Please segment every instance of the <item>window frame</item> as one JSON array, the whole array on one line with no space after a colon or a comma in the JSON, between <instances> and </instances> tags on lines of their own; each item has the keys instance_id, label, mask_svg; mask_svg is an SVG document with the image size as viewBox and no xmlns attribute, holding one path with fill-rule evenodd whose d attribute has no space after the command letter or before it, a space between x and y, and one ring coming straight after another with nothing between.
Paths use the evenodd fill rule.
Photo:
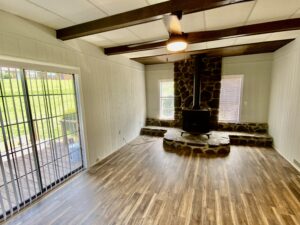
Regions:
<instances>
[{"instance_id":1,"label":"window frame","mask_svg":"<svg viewBox=\"0 0 300 225\"><path fill-rule=\"evenodd\" d=\"M79 126L79 139L81 151L81 156L82 166L79 168L74 170L69 174L65 175L60 181L56 180L57 186L62 182L66 181L70 177L77 174L87 167L87 153L86 148L85 127L85 123L83 107L83 102L81 76L81 72L79 67L75 67L43 62L39 61L23 59L14 57L8 57L0 55L0 67L5 67L19 69L22 74L22 79L26 79L26 71L37 71L49 73L68 74L73 76L73 82L75 93L74 92L76 110ZM41 186L43 188L37 189L35 195L31 196L29 201L23 202L17 202L17 206L15 206L0 217L0 222L4 221L17 210L25 205L29 205L33 202L39 197L47 193L51 190L53 185L52 186L48 185L47 187ZM24 84L28 81L22 81L22 88L28 89ZM25 109L24 114L25 116L25 111L27 112L29 108L31 109L33 107L29 106L30 107ZM30 97L28 93L25 97ZM36 146L40 145L40 143L36 143ZM42 171L42 167L38 168ZM28 120L27 123L31 123ZM19 193L16 194L19 196Z\"/></svg>"},{"instance_id":2,"label":"window frame","mask_svg":"<svg viewBox=\"0 0 300 225\"><path fill-rule=\"evenodd\" d=\"M241 114L243 107L243 102L244 84L244 74L235 74L233 75L222 75L221 80L220 97L219 114L220 115L221 98L222 86L222 80L228 78L226 79L233 78L240 78L241 82L240 91L239 106L238 111L238 115L237 120L220 120L220 116L218 122L227 123L237 123L241 122Z\"/></svg>"},{"instance_id":3,"label":"window frame","mask_svg":"<svg viewBox=\"0 0 300 225\"><path fill-rule=\"evenodd\" d=\"M82 146L84 166L84 168L87 168L89 163L87 156L87 149L86 128L85 130L86 125L86 121L84 115L84 100L82 91L81 68L76 66L71 66L54 63L50 63L33 59L26 59L17 57L9 56L5 56L0 54L0 66L4 67L8 67L17 68L23 70L33 70L45 72L50 71L54 73L60 73L73 74L75 78L76 99L78 106L78 115L80 130L80 138Z\"/></svg>"},{"instance_id":4,"label":"window frame","mask_svg":"<svg viewBox=\"0 0 300 225\"><path fill-rule=\"evenodd\" d=\"M159 86L159 119L162 120L174 120L175 112L175 106L173 109L173 116L171 117L164 117L162 112L163 112L162 100L165 99L173 99L173 103L175 103L175 97L174 88L174 84L175 84L173 79L161 79L158 84ZM166 97L162 96L162 83L166 83L169 82L173 83L173 96L171 97Z\"/></svg>"}]
</instances>

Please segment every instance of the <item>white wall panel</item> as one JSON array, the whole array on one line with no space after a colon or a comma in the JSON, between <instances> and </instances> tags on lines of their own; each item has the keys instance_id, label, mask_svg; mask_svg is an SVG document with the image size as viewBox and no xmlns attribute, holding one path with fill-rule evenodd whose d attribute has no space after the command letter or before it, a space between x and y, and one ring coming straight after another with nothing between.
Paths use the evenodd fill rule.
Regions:
<instances>
[{"instance_id":1,"label":"white wall panel","mask_svg":"<svg viewBox=\"0 0 300 225\"><path fill-rule=\"evenodd\" d=\"M146 80L147 112L147 117L150 118L154 118L159 119L160 109L160 99L159 80L168 79L174 80L174 65L175 64L171 63L169 64L165 64L147 65L145 69L146 71Z\"/></svg>"},{"instance_id":2,"label":"white wall panel","mask_svg":"<svg viewBox=\"0 0 300 225\"><path fill-rule=\"evenodd\" d=\"M2 49L3 54L11 56L19 56L20 54L19 41L17 37L13 35L7 33L3 33L1 34L2 38L1 37L2 45Z\"/></svg>"},{"instance_id":3,"label":"white wall panel","mask_svg":"<svg viewBox=\"0 0 300 225\"><path fill-rule=\"evenodd\" d=\"M11 14L0 11L0 19L4 19L6 22L0 21L0 55L9 56L40 61L48 63L62 64L80 68L80 75L82 94L82 101L83 110L88 162L90 166L97 161L107 156L129 141L138 136L140 129L144 124L145 118L145 91L144 66L136 62L131 61L124 57L118 56L108 57L104 55L101 49L86 42L79 40L73 40L65 42L60 41L55 38L55 32L38 24L20 18ZM26 29L25 33L21 32Z\"/></svg>"},{"instance_id":4,"label":"white wall panel","mask_svg":"<svg viewBox=\"0 0 300 225\"><path fill-rule=\"evenodd\" d=\"M270 81L272 69L272 54L257 54L253 55L239 56L231 57L227 57L223 58L222 65L222 75L244 75L243 91L242 95L241 116L241 122L268 122L268 110L270 90Z\"/></svg>"},{"instance_id":5,"label":"white wall panel","mask_svg":"<svg viewBox=\"0 0 300 225\"><path fill-rule=\"evenodd\" d=\"M271 94L269 113L269 119L270 133L274 139L274 147L288 160L296 167L294 160L300 161L300 148L299 150L300 142L300 118L299 116L300 104L300 40L299 38L275 52L272 75Z\"/></svg>"}]
</instances>

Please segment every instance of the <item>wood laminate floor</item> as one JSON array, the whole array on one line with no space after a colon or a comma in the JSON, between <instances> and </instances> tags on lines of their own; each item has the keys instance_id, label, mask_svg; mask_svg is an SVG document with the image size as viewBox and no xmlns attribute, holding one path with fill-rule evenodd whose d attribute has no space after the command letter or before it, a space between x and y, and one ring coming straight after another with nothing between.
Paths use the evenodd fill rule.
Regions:
<instances>
[{"instance_id":1,"label":"wood laminate floor","mask_svg":"<svg viewBox=\"0 0 300 225\"><path fill-rule=\"evenodd\" d=\"M30 225L39 224L43 225L50 224L77 225L82 224L117 225L121 224L150 225L156 224L165 225L193 225L197 224L208 225L212 224L221 225L293 225L300 224L300 174L274 150L264 148L242 147L232 146L230 156L223 158L203 158L197 155L189 155L169 153L164 151L162 147L162 138L139 137L134 141L130 143L95 167L89 172L83 172L65 185L30 207L8 220L7 224L15 224Z\"/></svg>"}]
</instances>

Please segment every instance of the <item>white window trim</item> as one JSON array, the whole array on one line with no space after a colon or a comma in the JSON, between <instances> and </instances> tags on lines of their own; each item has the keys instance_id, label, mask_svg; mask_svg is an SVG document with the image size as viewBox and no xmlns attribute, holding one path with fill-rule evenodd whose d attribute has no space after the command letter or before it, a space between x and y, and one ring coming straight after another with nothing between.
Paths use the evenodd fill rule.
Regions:
<instances>
[{"instance_id":1,"label":"white window trim","mask_svg":"<svg viewBox=\"0 0 300 225\"><path fill-rule=\"evenodd\" d=\"M161 79L161 81L160 79L158 83L159 89L159 119L162 120L174 120L174 116L175 116L173 113L173 117L164 117L160 116L162 115L162 103L161 98L169 98L167 97L162 97L161 94L161 83L164 82L173 82L174 84L174 80L172 79ZM173 98L175 102L175 96L172 97L168 97L171 98Z\"/></svg>"},{"instance_id":2,"label":"white window trim","mask_svg":"<svg viewBox=\"0 0 300 225\"><path fill-rule=\"evenodd\" d=\"M230 123L237 123L241 122L241 113L243 109L243 102L244 86L244 74L238 74L234 75L222 75L221 79L225 78L225 79L229 77L234 78L241 78L241 84L240 95L239 104L238 117L237 121L233 120L219 120L219 122Z\"/></svg>"},{"instance_id":3,"label":"white window trim","mask_svg":"<svg viewBox=\"0 0 300 225\"><path fill-rule=\"evenodd\" d=\"M7 56L0 55L0 62L1 66L12 67L20 68L25 69L32 70L45 71L49 71L58 73L79 74L80 74L80 68L78 67L71 66L58 64L45 62L44 61L40 61L15 57Z\"/></svg>"}]
</instances>

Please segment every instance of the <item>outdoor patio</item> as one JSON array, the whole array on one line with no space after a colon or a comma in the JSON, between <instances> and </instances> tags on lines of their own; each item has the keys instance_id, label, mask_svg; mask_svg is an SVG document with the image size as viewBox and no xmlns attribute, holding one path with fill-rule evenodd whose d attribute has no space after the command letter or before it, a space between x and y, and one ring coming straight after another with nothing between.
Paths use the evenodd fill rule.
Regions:
<instances>
[{"instance_id":1,"label":"outdoor patio","mask_svg":"<svg viewBox=\"0 0 300 225\"><path fill-rule=\"evenodd\" d=\"M9 161L6 154L2 154L3 167L5 171L5 175L0 181L0 194L3 200L0 203L0 216L4 211L8 211L23 202L30 200L30 198L35 197L41 192L36 165L34 159L34 154L31 147L24 148L22 149L15 149L15 152L9 154ZM53 184L57 183L65 177L69 175L74 171L82 167L82 162L80 144L72 141L72 139L69 139L67 145L62 138L55 141L43 141L37 144L38 160L41 171L42 186L44 190L52 189ZM18 187L19 191L15 191L14 186ZM7 186L5 188L5 180L6 179Z\"/></svg>"}]
</instances>

